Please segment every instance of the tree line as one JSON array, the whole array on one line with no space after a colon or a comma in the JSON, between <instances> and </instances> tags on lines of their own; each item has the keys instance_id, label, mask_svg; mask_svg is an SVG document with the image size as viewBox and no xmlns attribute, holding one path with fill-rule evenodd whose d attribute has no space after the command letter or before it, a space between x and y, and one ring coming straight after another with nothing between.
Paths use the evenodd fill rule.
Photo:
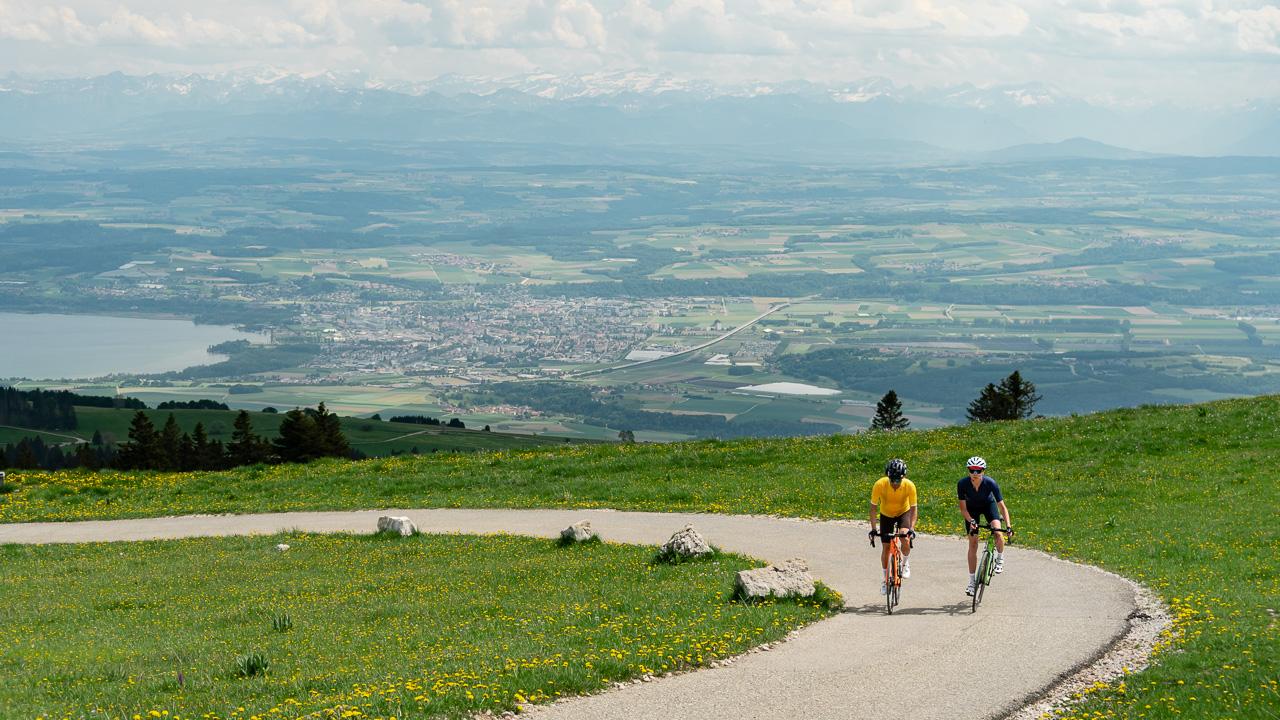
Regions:
<instances>
[{"instance_id":1,"label":"tree line","mask_svg":"<svg viewBox=\"0 0 1280 720\"><path fill-rule=\"evenodd\" d=\"M988 383L968 406L966 416L970 422L987 422L1031 418L1036 403L1043 397L1036 392L1035 384L1022 378L1020 371L1015 370L998 384ZM895 390L890 389L878 403L869 428L874 431L893 431L909 428L910 422L903 412L902 404Z\"/></svg>"},{"instance_id":2,"label":"tree line","mask_svg":"<svg viewBox=\"0 0 1280 720\"><path fill-rule=\"evenodd\" d=\"M296 408L284 414L276 437L269 439L254 432L250 414L242 409L236 416L230 441L226 443L209 437L203 423L197 423L191 432L181 431L172 412L159 430L141 409L132 418L127 442L116 446L105 441L97 431L91 442L78 444L69 452L36 436L6 445L0 453L0 466L17 469L67 469L71 468L176 471L222 470L239 466L269 463L303 463L323 457L358 459L365 456L351 447L341 429L339 418L320 403L317 409Z\"/></svg>"},{"instance_id":3,"label":"tree line","mask_svg":"<svg viewBox=\"0 0 1280 720\"><path fill-rule=\"evenodd\" d=\"M443 426L458 429L465 429L465 423L456 417L444 422L439 419L427 416L417 415L410 415L406 416L392 416L388 422L426 425L431 426Z\"/></svg>"},{"instance_id":4,"label":"tree line","mask_svg":"<svg viewBox=\"0 0 1280 720\"><path fill-rule=\"evenodd\" d=\"M79 426L74 406L116 408L145 409L146 405L137 398L81 395L68 391L22 390L9 386L0 386L0 424L41 430L74 430Z\"/></svg>"}]
</instances>

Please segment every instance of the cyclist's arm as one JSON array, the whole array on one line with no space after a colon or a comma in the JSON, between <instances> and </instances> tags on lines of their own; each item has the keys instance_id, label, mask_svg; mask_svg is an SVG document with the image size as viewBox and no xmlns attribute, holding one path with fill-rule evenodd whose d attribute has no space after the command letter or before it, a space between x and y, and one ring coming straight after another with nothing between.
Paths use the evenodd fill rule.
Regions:
<instances>
[{"instance_id":1,"label":"cyclist's arm","mask_svg":"<svg viewBox=\"0 0 1280 720\"><path fill-rule=\"evenodd\" d=\"M873 502L869 504L869 517L870 527L873 531L878 529L878 521L879 513L877 504Z\"/></svg>"},{"instance_id":2,"label":"cyclist's arm","mask_svg":"<svg viewBox=\"0 0 1280 720\"><path fill-rule=\"evenodd\" d=\"M1001 499L998 503L998 507L1003 518L1004 517L1006 529L1013 526L1006 503Z\"/></svg>"},{"instance_id":3,"label":"cyclist's arm","mask_svg":"<svg viewBox=\"0 0 1280 720\"><path fill-rule=\"evenodd\" d=\"M974 521L967 508L967 504L963 499L958 501L958 505L964 519L966 523L971 523Z\"/></svg>"},{"instance_id":4,"label":"cyclist's arm","mask_svg":"<svg viewBox=\"0 0 1280 720\"><path fill-rule=\"evenodd\" d=\"M916 523L918 512L917 506L913 505L910 508L907 514L906 527L907 530L913 530Z\"/></svg>"}]
</instances>

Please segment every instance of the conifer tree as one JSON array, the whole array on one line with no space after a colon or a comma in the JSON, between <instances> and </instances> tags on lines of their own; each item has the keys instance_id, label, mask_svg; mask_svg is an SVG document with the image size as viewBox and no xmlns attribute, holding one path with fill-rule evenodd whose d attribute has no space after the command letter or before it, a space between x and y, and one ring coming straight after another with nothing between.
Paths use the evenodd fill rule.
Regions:
<instances>
[{"instance_id":1,"label":"conifer tree","mask_svg":"<svg viewBox=\"0 0 1280 720\"><path fill-rule=\"evenodd\" d=\"M1019 371L1015 370L1000 383L999 389L1007 404L1008 419L1023 419L1031 417L1035 405L1042 397L1036 393L1035 385L1023 379Z\"/></svg>"},{"instance_id":2,"label":"conifer tree","mask_svg":"<svg viewBox=\"0 0 1280 720\"><path fill-rule=\"evenodd\" d=\"M19 441L16 451L16 457L12 465L15 469L37 469L39 466L39 460L31 443L28 438L24 438Z\"/></svg>"},{"instance_id":3,"label":"conifer tree","mask_svg":"<svg viewBox=\"0 0 1280 720\"><path fill-rule=\"evenodd\" d=\"M206 432L202 422L198 422L192 432L192 449L195 460L194 464L197 469L206 470L214 470L221 469L224 463L222 443L211 442Z\"/></svg>"},{"instance_id":4,"label":"conifer tree","mask_svg":"<svg viewBox=\"0 0 1280 720\"><path fill-rule=\"evenodd\" d=\"M185 472L201 469L198 464L198 460L193 439L189 433L184 432L181 437L179 444L179 449L176 455L178 469Z\"/></svg>"},{"instance_id":5,"label":"conifer tree","mask_svg":"<svg viewBox=\"0 0 1280 720\"><path fill-rule=\"evenodd\" d=\"M1032 415L1036 403L1041 399L1033 383L1024 380L1017 370L1000 382L999 386L990 383L980 392L979 397L970 403L967 414L969 420L975 422L986 422L1000 420L1025 419Z\"/></svg>"},{"instance_id":6,"label":"conifer tree","mask_svg":"<svg viewBox=\"0 0 1280 720\"><path fill-rule=\"evenodd\" d=\"M247 411L241 410L234 421L231 441L226 450L229 463L234 466L251 465L267 462L271 451L269 443L261 437L254 433L251 418Z\"/></svg>"},{"instance_id":7,"label":"conifer tree","mask_svg":"<svg viewBox=\"0 0 1280 720\"><path fill-rule=\"evenodd\" d=\"M181 470L183 462L182 431L179 427L173 413L169 413L166 423L160 433L160 443L162 459L156 469L169 470Z\"/></svg>"},{"instance_id":8,"label":"conifer tree","mask_svg":"<svg viewBox=\"0 0 1280 720\"><path fill-rule=\"evenodd\" d=\"M327 411L325 403L321 402L313 419L315 423L321 452L325 456L345 458L350 456L351 452L350 446L341 429L340 420L336 414Z\"/></svg>"},{"instance_id":9,"label":"conifer tree","mask_svg":"<svg viewBox=\"0 0 1280 720\"><path fill-rule=\"evenodd\" d=\"M891 389L881 398L876 407L876 413L870 424L870 429L875 430L893 431L907 428L911 422L903 415L902 404L895 391Z\"/></svg>"},{"instance_id":10,"label":"conifer tree","mask_svg":"<svg viewBox=\"0 0 1280 720\"><path fill-rule=\"evenodd\" d=\"M159 434L145 412L138 410L131 421L128 440L119 450L115 463L120 469L131 470L152 469L158 466L162 456Z\"/></svg>"},{"instance_id":11,"label":"conifer tree","mask_svg":"<svg viewBox=\"0 0 1280 720\"><path fill-rule=\"evenodd\" d=\"M95 446L88 443L77 443L75 452L76 464L80 467L91 470L97 470L101 467L98 454L95 450Z\"/></svg>"},{"instance_id":12,"label":"conifer tree","mask_svg":"<svg viewBox=\"0 0 1280 720\"><path fill-rule=\"evenodd\" d=\"M278 431L279 435L273 442L275 452L283 462L305 463L324 455L323 448L315 420L308 414L297 407L285 413Z\"/></svg>"},{"instance_id":13,"label":"conifer tree","mask_svg":"<svg viewBox=\"0 0 1280 720\"><path fill-rule=\"evenodd\" d=\"M988 383L980 393L978 397L969 404L967 411L967 417L972 422L988 422L1005 419L1007 414L1005 399L994 384Z\"/></svg>"}]
</instances>

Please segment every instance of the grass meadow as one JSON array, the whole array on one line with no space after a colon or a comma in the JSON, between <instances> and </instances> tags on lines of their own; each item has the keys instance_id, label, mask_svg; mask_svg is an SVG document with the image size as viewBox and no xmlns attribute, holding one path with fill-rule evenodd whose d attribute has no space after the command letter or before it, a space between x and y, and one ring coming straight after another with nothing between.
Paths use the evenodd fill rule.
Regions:
<instances>
[{"instance_id":1,"label":"grass meadow","mask_svg":"<svg viewBox=\"0 0 1280 720\"><path fill-rule=\"evenodd\" d=\"M1274 474L1280 455L1280 396L1185 406L1144 407L1087 415L886 434L776 440L709 441L658 445L577 446L465 456L403 457L362 462L252 468L214 475L18 473L15 491L0 497L0 520L5 522L147 516L181 513L394 507L608 507L639 510L750 513L829 518L863 518L870 485L891 456L905 457L921 494L921 530L954 534L960 529L953 491L969 455L984 455L1005 491L1020 543L1100 566L1147 584L1171 606L1176 622L1153 667L1116 685L1096 689L1069 717L1175 718L1275 718L1280 698L1280 525L1274 512L1280 493Z\"/></svg>"},{"instance_id":2,"label":"grass meadow","mask_svg":"<svg viewBox=\"0 0 1280 720\"><path fill-rule=\"evenodd\" d=\"M63 718L206 720L281 718L385 718L464 717L603 689L628 678L698 666L776 639L828 612L813 601L742 604L731 600L733 572L755 566L749 559L720 553L713 562L654 564L655 549L598 542L560 548L553 541L507 536L418 535L409 538L341 535L287 534L113 544L0 546L5 573L0 578L5 622L0 624L0 662L7 679L0 687L0 718L59 720Z\"/></svg>"}]
</instances>

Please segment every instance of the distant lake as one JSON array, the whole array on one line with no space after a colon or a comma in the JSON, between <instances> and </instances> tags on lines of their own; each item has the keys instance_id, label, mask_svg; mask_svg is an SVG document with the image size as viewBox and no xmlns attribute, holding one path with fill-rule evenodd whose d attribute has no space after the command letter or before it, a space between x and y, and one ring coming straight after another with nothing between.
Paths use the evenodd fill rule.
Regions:
<instances>
[{"instance_id":1,"label":"distant lake","mask_svg":"<svg viewBox=\"0 0 1280 720\"><path fill-rule=\"evenodd\" d=\"M221 361L226 357L207 352L209 346L232 340L266 341L266 336L242 332L228 326L198 325L188 320L135 318L105 316L5 313L0 312L0 378L28 377L34 379L86 378L118 373L158 373Z\"/></svg>"}]
</instances>

